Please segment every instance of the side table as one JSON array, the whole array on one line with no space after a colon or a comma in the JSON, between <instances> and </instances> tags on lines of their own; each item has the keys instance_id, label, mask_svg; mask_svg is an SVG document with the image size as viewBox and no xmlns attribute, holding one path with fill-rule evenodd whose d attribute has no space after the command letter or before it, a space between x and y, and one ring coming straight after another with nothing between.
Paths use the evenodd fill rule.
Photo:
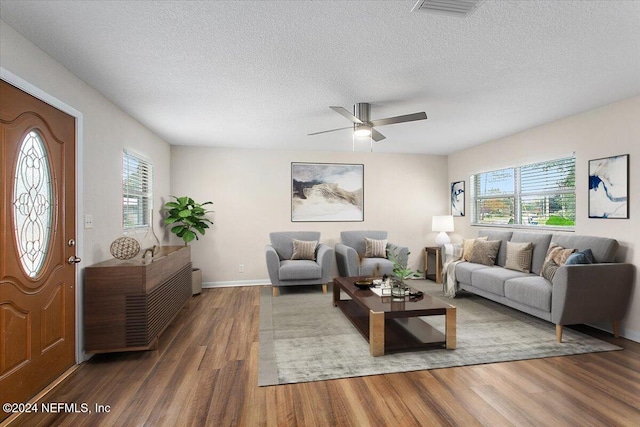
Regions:
<instances>
[{"instance_id":1,"label":"side table","mask_svg":"<svg viewBox=\"0 0 640 427\"><path fill-rule=\"evenodd\" d=\"M433 246L431 247L425 247L424 254L425 275L425 279L433 280L437 283L442 283L442 254L441 247L437 246ZM432 265L434 272L430 272L429 270ZM430 263L429 259L431 257L435 260Z\"/></svg>"}]
</instances>

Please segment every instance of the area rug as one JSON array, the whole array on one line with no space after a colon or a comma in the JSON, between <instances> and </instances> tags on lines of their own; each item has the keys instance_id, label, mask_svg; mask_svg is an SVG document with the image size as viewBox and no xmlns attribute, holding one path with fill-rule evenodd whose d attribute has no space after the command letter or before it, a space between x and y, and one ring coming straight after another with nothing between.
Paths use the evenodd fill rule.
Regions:
<instances>
[{"instance_id":1,"label":"area rug","mask_svg":"<svg viewBox=\"0 0 640 427\"><path fill-rule=\"evenodd\" d=\"M563 343L557 343L553 324L468 293L464 293L451 300L443 296L441 285L425 280L412 280L411 286L457 306L457 346L456 350L436 349L398 353L375 357L370 356L368 343L338 308L332 307L332 293L322 294L319 287L281 288L281 295L273 299L270 288L262 288L260 300L259 371L258 380L259 386L264 386L450 367L618 350L622 348L564 327ZM444 316L432 316L421 318L444 333Z\"/></svg>"}]
</instances>

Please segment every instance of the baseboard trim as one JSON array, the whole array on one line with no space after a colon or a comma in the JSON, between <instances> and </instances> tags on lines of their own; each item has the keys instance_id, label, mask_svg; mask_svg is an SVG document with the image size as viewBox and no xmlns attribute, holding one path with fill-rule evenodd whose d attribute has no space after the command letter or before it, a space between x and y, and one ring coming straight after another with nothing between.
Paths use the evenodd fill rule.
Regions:
<instances>
[{"instance_id":1,"label":"baseboard trim","mask_svg":"<svg viewBox=\"0 0 640 427\"><path fill-rule=\"evenodd\" d=\"M256 286L271 285L270 279L259 279L257 280L233 281L206 282L203 282L203 288L231 287L250 286Z\"/></svg>"}]
</instances>

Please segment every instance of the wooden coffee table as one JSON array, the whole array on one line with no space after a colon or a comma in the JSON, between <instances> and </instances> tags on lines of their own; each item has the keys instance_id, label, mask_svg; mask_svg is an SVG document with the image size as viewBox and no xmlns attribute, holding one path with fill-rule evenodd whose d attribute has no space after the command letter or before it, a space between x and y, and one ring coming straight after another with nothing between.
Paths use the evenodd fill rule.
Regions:
<instances>
[{"instance_id":1,"label":"wooden coffee table","mask_svg":"<svg viewBox=\"0 0 640 427\"><path fill-rule=\"evenodd\" d=\"M402 299L396 299L390 296L381 297L369 289L362 290L355 286L354 281L363 278L353 277L339 277L334 279L333 286L333 306L339 307L370 344L370 351L372 356L380 356L389 351L397 351L413 349L436 348L456 349L456 307L433 298L425 294L417 299L412 299L407 296ZM418 317L435 315L445 315L445 335ZM351 299L341 299L341 291L345 292Z\"/></svg>"}]
</instances>

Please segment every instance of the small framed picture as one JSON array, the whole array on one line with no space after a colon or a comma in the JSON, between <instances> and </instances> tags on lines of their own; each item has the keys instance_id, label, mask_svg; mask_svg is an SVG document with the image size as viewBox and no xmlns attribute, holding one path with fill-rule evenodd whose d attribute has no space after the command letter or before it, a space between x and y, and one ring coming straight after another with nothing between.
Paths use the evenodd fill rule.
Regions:
<instances>
[{"instance_id":1,"label":"small framed picture","mask_svg":"<svg viewBox=\"0 0 640 427\"><path fill-rule=\"evenodd\" d=\"M451 216L465 216L465 181L451 182Z\"/></svg>"},{"instance_id":2,"label":"small framed picture","mask_svg":"<svg viewBox=\"0 0 640 427\"><path fill-rule=\"evenodd\" d=\"M629 155L627 154L592 160L589 161L589 195L588 199L589 209L589 218L604 218L629 219L628 201L629 195Z\"/></svg>"}]
</instances>

